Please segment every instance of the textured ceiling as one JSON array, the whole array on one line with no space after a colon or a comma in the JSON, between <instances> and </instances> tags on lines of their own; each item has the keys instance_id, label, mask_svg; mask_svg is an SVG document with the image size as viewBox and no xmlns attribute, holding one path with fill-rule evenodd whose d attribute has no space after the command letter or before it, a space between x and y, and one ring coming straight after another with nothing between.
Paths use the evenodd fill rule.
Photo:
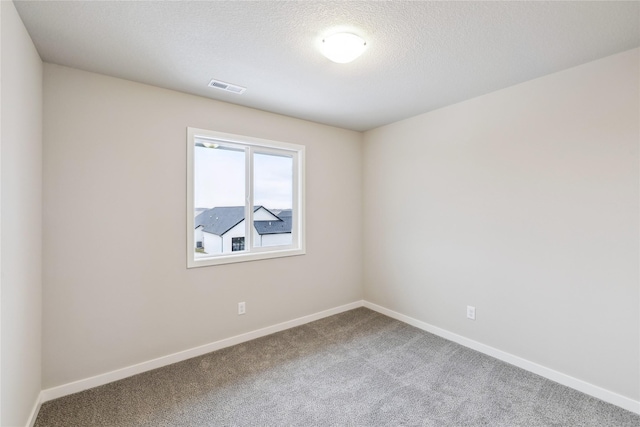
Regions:
<instances>
[{"instance_id":1,"label":"textured ceiling","mask_svg":"<svg viewBox=\"0 0 640 427\"><path fill-rule=\"evenodd\" d=\"M355 130L366 130L639 46L640 42L640 2L329 2L311 1L299 2L263 1L259 2L103 1L14 1L43 61L54 63ZM322 37L338 30L347 30L366 38L368 48L363 55L351 64L334 64L321 55L317 47ZM243 95L230 94L206 86L214 78L248 88Z\"/></svg>"}]
</instances>

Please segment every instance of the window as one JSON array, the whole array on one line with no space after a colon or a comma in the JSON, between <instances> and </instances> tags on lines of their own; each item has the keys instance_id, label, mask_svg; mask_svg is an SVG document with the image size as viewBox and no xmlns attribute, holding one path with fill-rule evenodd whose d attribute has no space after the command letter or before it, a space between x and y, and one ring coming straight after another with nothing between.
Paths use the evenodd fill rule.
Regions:
<instances>
[{"instance_id":1,"label":"window","mask_svg":"<svg viewBox=\"0 0 640 427\"><path fill-rule=\"evenodd\" d=\"M233 252L238 251L244 251L245 245L245 241L244 237L236 237L232 238L232 249L231 249Z\"/></svg>"},{"instance_id":2,"label":"window","mask_svg":"<svg viewBox=\"0 0 640 427\"><path fill-rule=\"evenodd\" d=\"M188 178L187 199L187 267L195 267L304 254L304 147L300 145L266 140L192 128L188 128L187 161Z\"/></svg>"}]
</instances>

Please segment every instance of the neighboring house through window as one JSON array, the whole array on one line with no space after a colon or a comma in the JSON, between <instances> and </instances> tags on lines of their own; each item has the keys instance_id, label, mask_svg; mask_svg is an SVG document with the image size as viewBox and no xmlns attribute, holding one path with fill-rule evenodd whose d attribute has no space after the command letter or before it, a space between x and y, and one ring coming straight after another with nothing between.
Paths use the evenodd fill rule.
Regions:
<instances>
[{"instance_id":1,"label":"neighboring house through window","mask_svg":"<svg viewBox=\"0 0 640 427\"><path fill-rule=\"evenodd\" d=\"M221 254L245 250L245 240L244 236L245 226L244 206L234 206L230 207L217 207L206 210L196 216L195 221L196 236L202 236L203 250L210 254ZM253 234L255 247L276 246L283 245L287 246L292 244L292 231L291 210L287 210L281 218L262 206L256 206L254 210L254 225ZM243 235L238 238L238 234Z\"/></svg>"}]
</instances>

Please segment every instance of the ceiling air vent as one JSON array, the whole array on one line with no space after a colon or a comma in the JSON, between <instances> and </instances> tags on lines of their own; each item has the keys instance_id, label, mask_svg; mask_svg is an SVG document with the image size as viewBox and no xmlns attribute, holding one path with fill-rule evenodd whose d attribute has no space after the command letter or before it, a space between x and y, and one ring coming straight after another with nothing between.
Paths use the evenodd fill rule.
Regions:
<instances>
[{"instance_id":1,"label":"ceiling air vent","mask_svg":"<svg viewBox=\"0 0 640 427\"><path fill-rule=\"evenodd\" d=\"M210 87L219 89L238 94L243 94L246 89L246 88L221 81L214 79L212 79L208 85Z\"/></svg>"}]
</instances>

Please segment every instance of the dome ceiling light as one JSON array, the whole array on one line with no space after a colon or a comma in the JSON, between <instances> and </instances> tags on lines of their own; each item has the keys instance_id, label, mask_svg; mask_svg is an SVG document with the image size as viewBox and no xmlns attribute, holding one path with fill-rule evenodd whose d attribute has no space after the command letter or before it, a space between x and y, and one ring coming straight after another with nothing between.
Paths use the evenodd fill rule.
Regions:
<instances>
[{"instance_id":1,"label":"dome ceiling light","mask_svg":"<svg viewBox=\"0 0 640 427\"><path fill-rule=\"evenodd\" d=\"M360 37L351 33L338 33L322 39L321 52L330 60L337 63L347 63L353 61L363 53L366 47L366 42Z\"/></svg>"}]
</instances>

